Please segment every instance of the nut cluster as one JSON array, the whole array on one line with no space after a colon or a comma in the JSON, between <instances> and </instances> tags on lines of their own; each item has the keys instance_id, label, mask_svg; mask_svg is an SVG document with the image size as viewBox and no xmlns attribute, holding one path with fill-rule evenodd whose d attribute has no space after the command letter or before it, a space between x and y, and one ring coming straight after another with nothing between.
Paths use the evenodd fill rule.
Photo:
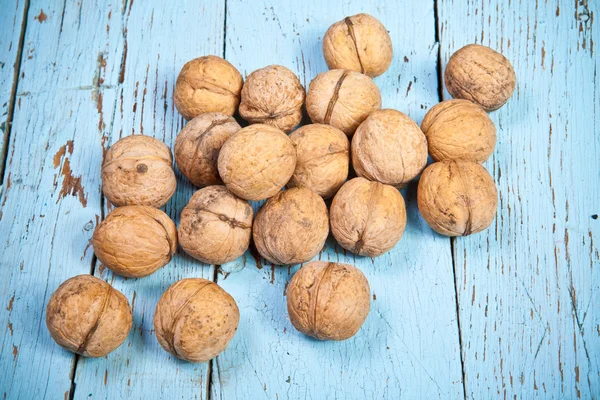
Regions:
<instances>
[{"instance_id":1,"label":"nut cluster","mask_svg":"<svg viewBox=\"0 0 600 400\"><path fill-rule=\"evenodd\" d=\"M179 171L198 188L181 212L179 228L161 209L174 194L177 182L170 148L158 139L140 135L125 136L110 147L102 164L102 191L111 204L116 206L96 228L91 242L98 260L115 273L131 279L148 276L170 262L180 245L185 252L204 263L219 265L235 260L247 251L252 240L259 254L271 264L288 265L309 262L294 275L287 291L287 305L291 323L298 331L322 340L345 340L358 333L370 309L370 288L364 273L350 265L312 260L323 250L330 229L339 246L360 256L377 257L393 249L403 235L407 221L405 202L400 190L420 175L417 204L424 219L436 232L448 236L464 236L484 230L492 223L498 203L495 181L482 165L495 149L496 128L487 113L504 105L515 90L516 75L508 59L483 45L466 45L450 58L444 75L447 89L456 99L445 101L431 108L420 125L398 110L382 109L381 91L371 78L384 73L392 63L392 39L381 22L368 14L359 14L335 23L324 33L323 54L330 70L319 74L310 82L307 93L295 72L275 64L250 73L245 83L236 67L218 56L203 56L187 62L179 74L172 101L187 121L175 141L175 158ZM241 315L234 299L215 283L198 277L176 281L161 296L154 315L155 334L161 346L171 355L193 362L206 362L222 352L235 335ZM79 275L64 282L51 297L46 310L47 329L58 344L83 356L100 357L116 349L126 338L132 326L132 309L124 295L104 281L89 275ZM313 123L303 126L288 136L302 121L304 107ZM249 201L266 200L255 216ZM233 116L236 112L250 124L242 128ZM350 160L357 177L348 181ZM428 153L435 162L426 168ZM323 200L332 198L329 211Z\"/></svg>"}]
</instances>

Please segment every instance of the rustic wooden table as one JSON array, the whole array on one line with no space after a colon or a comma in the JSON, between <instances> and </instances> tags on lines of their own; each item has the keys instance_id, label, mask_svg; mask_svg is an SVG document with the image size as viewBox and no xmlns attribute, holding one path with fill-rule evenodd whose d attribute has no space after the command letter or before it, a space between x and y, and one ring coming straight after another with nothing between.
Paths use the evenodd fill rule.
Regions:
<instances>
[{"instance_id":1,"label":"rustic wooden table","mask_svg":"<svg viewBox=\"0 0 600 400\"><path fill-rule=\"evenodd\" d=\"M594 25L599 3L591 0L530 0L326 1L210 0L148 1L118 0L0 0L0 106L4 170L0 201L0 395L7 399L128 398L316 399L425 398L598 398L600 391L600 219L600 84L598 80L600 29ZM352 339L338 343L314 341L292 328L285 309L285 287L296 268L273 267L250 255L221 268L200 264L180 252L169 265L146 279L124 280L97 264L89 244L93 230L108 210L101 194L100 169L103 152L120 137L135 134L152 135L172 145L183 122L171 102L175 80L183 62L204 54L225 56L245 75L257 68L276 63L294 69L305 85L326 67L321 50L321 38L330 23L359 12L372 13L388 27L396 52L390 70L375 80L382 92L384 107L401 109L419 122L430 107L449 96L442 86L440 75L451 53L467 43L482 43L502 51L514 64L519 83L508 105L491 115L498 127L498 146L486 165L499 187L499 207L494 224L484 233L452 240L433 233L417 213L414 184L405 189L409 220L405 236L391 252L372 260L343 252L331 240L318 258L357 264L370 279L373 296L371 313L361 331ZM197 365L176 360L158 346L151 321L158 298L169 285L184 276L214 279L238 302L241 313L240 329L227 350L211 362ZM51 294L65 278L90 272L120 289L133 304L134 326L125 344L104 359L79 358L55 345L45 327L45 306ZM179 175L179 188L165 210L174 220L195 189Z\"/></svg>"}]
</instances>

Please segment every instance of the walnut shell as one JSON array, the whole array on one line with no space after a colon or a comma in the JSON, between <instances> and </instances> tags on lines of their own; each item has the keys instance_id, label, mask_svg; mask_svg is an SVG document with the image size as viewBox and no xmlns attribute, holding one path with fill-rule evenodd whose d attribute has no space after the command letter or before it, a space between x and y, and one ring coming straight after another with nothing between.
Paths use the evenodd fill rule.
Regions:
<instances>
[{"instance_id":1,"label":"walnut shell","mask_svg":"<svg viewBox=\"0 0 600 400\"><path fill-rule=\"evenodd\" d=\"M253 238L257 249L261 256L273 264L288 265L306 262L316 256L323 248L329 232L329 225L327 208L322 198L307 188L293 188L281 192L267 201L259 210L256 216L253 227Z\"/></svg>"},{"instance_id":2,"label":"walnut shell","mask_svg":"<svg viewBox=\"0 0 600 400\"><path fill-rule=\"evenodd\" d=\"M132 135L121 139L111 146L106 154L101 171L102 178L103 192L107 199L115 206L136 205L146 205L158 208L163 207L176 191L176 180L172 164L172 158L170 150L163 142L151 137L140 135Z\"/></svg>"},{"instance_id":3,"label":"walnut shell","mask_svg":"<svg viewBox=\"0 0 600 400\"><path fill-rule=\"evenodd\" d=\"M239 112L242 117L252 124L261 123L273 126L286 132L292 131L300 122L302 118L302 108L305 98L305 90L297 76L288 68L278 65L271 65L252 72L247 78L242 88Z\"/></svg>"},{"instance_id":4,"label":"walnut shell","mask_svg":"<svg viewBox=\"0 0 600 400\"><path fill-rule=\"evenodd\" d=\"M189 278L180 280L169 287L161 297L157 305L154 317L154 325L157 339L162 347L171 354L181 359L193 362L205 362L215 357L225 349L237 331L239 320L239 310L235 301L228 293L215 283L201 278Z\"/></svg>"},{"instance_id":5,"label":"walnut shell","mask_svg":"<svg viewBox=\"0 0 600 400\"><path fill-rule=\"evenodd\" d=\"M484 110L476 104L466 100L449 100L440 103L431 108L426 115L421 125L421 129L425 133L430 154L435 161L439 161L447 159L454 159L482 163L487 160L494 150L496 143L496 129L492 121Z\"/></svg>"},{"instance_id":6,"label":"walnut shell","mask_svg":"<svg viewBox=\"0 0 600 400\"><path fill-rule=\"evenodd\" d=\"M99 260L116 274L133 278L148 276L168 263L177 250L177 231L174 223L164 212L149 206L124 206L115 209L98 225L93 234L92 241L94 252Z\"/></svg>"},{"instance_id":7,"label":"walnut shell","mask_svg":"<svg viewBox=\"0 0 600 400\"><path fill-rule=\"evenodd\" d=\"M427 142L425 136L416 123L406 115L398 111L390 109L385 109L373 112L358 128L352 140L352 160L353 166L358 176L397 187L402 187L419 175L426 165L427 161Z\"/></svg>"},{"instance_id":8,"label":"walnut shell","mask_svg":"<svg viewBox=\"0 0 600 400\"><path fill-rule=\"evenodd\" d=\"M132 310L126 297L120 292L104 281L90 275L80 275L71 278L61 284L51 297L46 310L46 324L50 334L57 344L70 351L88 357L102 357L113 351L123 343L130 331L132 324Z\"/></svg>"},{"instance_id":9,"label":"walnut shell","mask_svg":"<svg viewBox=\"0 0 600 400\"><path fill-rule=\"evenodd\" d=\"M293 143L287 135L277 128L262 124L255 124L241 129L222 146L218 161L218 167L219 173L228 189L239 197L248 200L262 200L275 195L288 182L294 171L296 163L296 152Z\"/></svg>"},{"instance_id":10,"label":"walnut shell","mask_svg":"<svg viewBox=\"0 0 600 400\"><path fill-rule=\"evenodd\" d=\"M346 135L351 136L361 123L373 112L381 108L381 94L376 84L367 76L354 71L335 69L317 75L310 83L306 101L307 111L313 123L322 123L331 125L343 131Z\"/></svg>"},{"instance_id":11,"label":"walnut shell","mask_svg":"<svg viewBox=\"0 0 600 400\"><path fill-rule=\"evenodd\" d=\"M479 232L489 227L494 219L497 207L497 190L493 179L484 167L474 162L451 160L445 160L433 164L426 168L421 177L418 187L418 208L425 220L434 231L446 236L466 236L470 234Z\"/></svg>"},{"instance_id":12,"label":"walnut shell","mask_svg":"<svg viewBox=\"0 0 600 400\"><path fill-rule=\"evenodd\" d=\"M501 54L486 46L471 44L460 49L453 54L448 62L445 72L445 81L448 92L455 98L466 99L478 104L486 111L493 111L504 105L513 94L516 84L516 74L509 60Z\"/></svg>"},{"instance_id":13,"label":"walnut shell","mask_svg":"<svg viewBox=\"0 0 600 400\"><path fill-rule=\"evenodd\" d=\"M237 69L230 63L219 57L210 55L193 59L184 65L177 79L174 94L174 103L179 112L185 119L189 120L204 113L217 112L231 116L236 112L240 99L240 94L243 83L243 78Z\"/></svg>"},{"instance_id":14,"label":"walnut shell","mask_svg":"<svg viewBox=\"0 0 600 400\"><path fill-rule=\"evenodd\" d=\"M393 52L391 39L384 25L377 19L370 15L361 13L337 22L330 26L323 39L323 53L329 69L343 69L355 71L374 77L380 75L387 70L392 60Z\"/></svg>"},{"instance_id":15,"label":"walnut shell","mask_svg":"<svg viewBox=\"0 0 600 400\"><path fill-rule=\"evenodd\" d=\"M293 132L290 136L296 147L297 161L294 173L287 185L289 187L307 187L325 199L332 197L348 178L350 144L345 134L338 129L328 125L320 124L310 124L302 127Z\"/></svg>"},{"instance_id":16,"label":"walnut shell","mask_svg":"<svg viewBox=\"0 0 600 400\"><path fill-rule=\"evenodd\" d=\"M223 186L210 186L196 191L182 212L180 224L178 229L181 246L185 252L204 263L220 265L233 260L242 255L248 248L250 241L253 216L253 210L248 202L235 196Z\"/></svg>"},{"instance_id":17,"label":"walnut shell","mask_svg":"<svg viewBox=\"0 0 600 400\"><path fill-rule=\"evenodd\" d=\"M292 324L298 331L321 340L345 340L355 335L363 324L369 312L370 306L370 288L367 279L359 269L350 265L331 262L316 261L307 264L294 274L287 289L287 308Z\"/></svg>"},{"instance_id":18,"label":"walnut shell","mask_svg":"<svg viewBox=\"0 0 600 400\"><path fill-rule=\"evenodd\" d=\"M339 245L346 249L363 256L376 257L392 249L402 237L406 224L406 212L404 200L398 190L391 186L357 177L344 184L333 199L330 210L330 220L332 233Z\"/></svg>"},{"instance_id":19,"label":"walnut shell","mask_svg":"<svg viewBox=\"0 0 600 400\"><path fill-rule=\"evenodd\" d=\"M218 157L222 145L241 128L234 118L220 113L205 113L188 122L178 135L175 144L175 160L181 172L196 186L204 186L222 184L217 165Z\"/></svg>"}]
</instances>

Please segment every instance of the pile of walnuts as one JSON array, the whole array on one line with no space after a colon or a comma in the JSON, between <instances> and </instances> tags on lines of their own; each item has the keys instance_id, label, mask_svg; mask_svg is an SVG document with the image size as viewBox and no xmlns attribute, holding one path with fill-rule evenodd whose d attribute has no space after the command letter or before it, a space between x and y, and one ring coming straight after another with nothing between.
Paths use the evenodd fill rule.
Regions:
<instances>
[{"instance_id":1,"label":"pile of walnuts","mask_svg":"<svg viewBox=\"0 0 600 400\"><path fill-rule=\"evenodd\" d=\"M445 236L464 236L484 230L492 223L497 206L497 190L493 179L481 164L489 158L496 144L496 128L486 112L498 109L511 97L515 87L515 73L508 59L492 49L471 44L455 52L445 70L446 87L455 100L444 101L431 108L420 125L399 110L383 109L380 90L371 78L386 72L393 58L391 39L385 27L371 15L359 14L334 23L323 36L323 53L330 70L315 76L306 92L297 75L284 66L271 65L252 72L245 80L234 66L218 56L205 56L186 62L178 76L173 103L187 122L174 143L174 159L181 173L198 188L182 211L179 227L161 210L175 192L177 182L170 148L155 138L139 135L122 138L107 151L102 167L103 194L116 207L97 227L91 240L97 258L116 274L131 278L145 277L168 264L179 246L188 254L203 263L221 265L244 255L252 242L263 259L278 265L305 264L293 277L286 292L290 320L298 331L322 340L342 340L352 337L361 327L370 309L370 287L363 273L354 266L313 260L321 251L330 232L341 247L361 256L376 257L391 250L401 239L407 223L405 201L399 190L418 178L418 209L432 229ZM204 279L183 279L173 284L159 300L153 321L159 345L176 357L195 362L208 361L224 350L236 332L240 316L235 300L215 283ZM132 324L132 310L125 296L100 279L83 274L65 281L53 295L47 307L47 326L56 342L75 353L93 357L104 356L125 341ZM313 123L298 128L305 110ZM264 201L255 216L249 201ZM242 127L234 116L237 112L249 125ZM428 155L434 160L427 168Z\"/></svg>"}]
</instances>

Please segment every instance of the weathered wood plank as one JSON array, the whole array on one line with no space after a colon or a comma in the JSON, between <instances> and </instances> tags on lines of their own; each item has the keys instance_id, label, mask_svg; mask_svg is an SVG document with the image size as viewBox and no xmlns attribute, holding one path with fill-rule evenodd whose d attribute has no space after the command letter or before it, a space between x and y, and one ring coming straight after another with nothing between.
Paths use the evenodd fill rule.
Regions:
<instances>
[{"instance_id":1,"label":"weathered wood plank","mask_svg":"<svg viewBox=\"0 0 600 400\"><path fill-rule=\"evenodd\" d=\"M7 142L9 130L9 122L14 92L15 75L18 71L17 70L20 53L20 39L25 27L25 21L27 9L26 0L18 0L13 4L7 5L3 5L3 10L0 14L0 182L3 175L3 170L6 153L5 147ZM0 195L2 190L0 186Z\"/></svg>"},{"instance_id":2,"label":"weathered wood plank","mask_svg":"<svg viewBox=\"0 0 600 400\"><path fill-rule=\"evenodd\" d=\"M247 253L243 260L223 266L218 276L219 284L234 296L240 308L241 318L238 332L227 350L213 362L212 398L252 398L455 398L463 396L453 277L449 240L432 235L418 218L413 186L407 190L409 222L405 236L393 251L377 259L355 258L349 253L345 254L330 240L319 258L356 264L368 276L373 294L372 310L364 326L354 339L339 343L315 341L300 334L292 327L287 315L285 292L287 283L298 267L273 267ZM379 17L389 29L395 47L394 60L389 72L375 80L382 90L384 106L401 109L420 121L428 108L438 101L434 12L431 3L387 4L346 1L342 5L317 1L299 2L250 2L229 0L227 6L226 57L245 74L272 63L285 65L297 73L306 86L317 73L327 70L321 51L321 38L329 25L345 16L364 11Z\"/></svg>"},{"instance_id":3,"label":"weathered wood plank","mask_svg":"<svg viewBox=\"0 0 600 400\"><path fill-rule=\"evenodd\" d=\"M599 11L597 2L585 1L532 2L523 0L510 2L441 0L438 6L444 64L453 51L468 43L478 42L500 50L512 61L517 73L518 89L505 107L491 115L498 127L498 145L494 155L486 165L495 178L499 189L499 209L495 224L484 233L456 240L454 246L467 396L474 399L502 396L506 398L597 398L600 390L600 313L596 305L600 299L599 222L600 175L598 110L600 106L599 87L596 74L600 61L594 45L600 42L600 31L594 26L594 17Z\"/></svg>"},{"instance_id":4,"label":"weathered wood plank","mask_svg":"<svg viewBox=\"0 0 600 400\"><path fill-rule=\"evenodd\" d=\"M0 387L4 398L61 398L69 394L74 356L56 345L50 337L45 326L45 306L50 295L62 281L74 275L90 272L92 253L88 248L88 242L100 215L99 168L102 155L102 112L106 120L112 120L111 112L104 112L101 100L114 105L116 92L108 88L119 79L114 72L104 68L100 55L110 54L120 37L109 32L120 31L120 1L113 3L98 1L49 4L44 1L32 1L31 10L44 10L29 15L6 174L5 190L0 201L0 234L2 250L0 254L0 285L3 305L0 310Z\"/></svg>"},{"instance_id":5,"label":"weathered wood plank","mask_svg":"<svg viewBox=\"0 0 600 400\"><path fill-rule=\"evenodd\" d=\"M156 137L172 146L183 122L172 102L172 96L178 72L186 61L205 54L223 55L224 1L218 0L200 3L188 0L174 2L130 3L124 15L123 34L125 38L123 63L118 59L107 59L107 68L120 68L118 96L111 105L115 111L114 120L106 129L109 144L130 134L143 134ZM188 257L180 250L169 264L149 277L138 279L126 279L114 275L100 264L94 274L108 281L129 298L133 306L133 329L126 343L107 357L99 359L80 358L76 366L74 398L86 398L90 396L109 399L123 397L146 398L207 398L209 364L196 364L184 362L170 355L160 347L154 334L153 318L156 305L163 292L175 281L188 277L201 277L213 280L214 269ZM179 172L177 192L166 207L166 212L178 223L181 211L196 189ZM101 156L94 161L101 163Z\"/></svg>"}]
</instances>

